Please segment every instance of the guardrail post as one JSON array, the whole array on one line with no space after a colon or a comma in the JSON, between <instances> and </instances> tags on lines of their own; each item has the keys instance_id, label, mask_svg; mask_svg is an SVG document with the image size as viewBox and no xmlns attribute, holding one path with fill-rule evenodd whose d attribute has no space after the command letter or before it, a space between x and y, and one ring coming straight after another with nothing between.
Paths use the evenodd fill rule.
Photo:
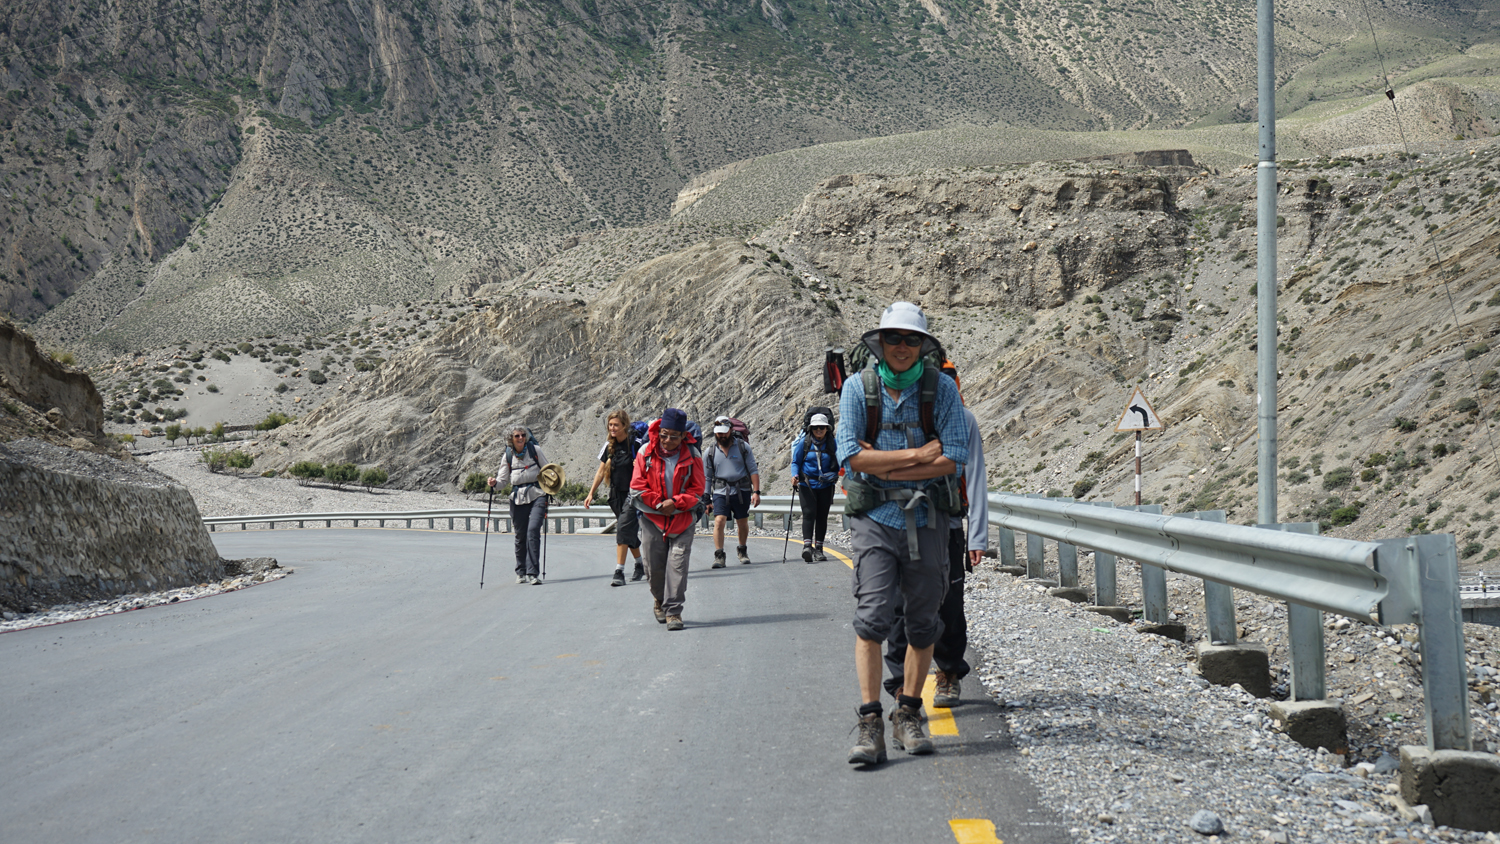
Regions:
<instances>
[{"instance_id":1,"label":"guardrail post","mask_svg":"<svg viewBox=\"0 0 1500 844\"><path fill-rule=\"evenodd\" d=\"M576 533L576 522L574 517L568 517L568 533L572 534Z\"/></svg>"},{"instance_id":2,"label":"guardrail post","mask_svg":"<svg viewBox=\"0 0 1500 844\"><path fill-rule=\"evenodd\" d=\"M1223 584L1207 580L1203 581L1206 620L1209 642L1214 645L1237 645L1237 628L1232 588ZM1221 510L1215 510L1180 514L1184 517L1220 524L1227 523L1226 513Z\"/></svg>"},{"instance_id":3,"label":"guardrail post","mask_svg":"<svg viewBox=\"0 0 1500 844\"><path fill-rule=\"evenodd\" d=\"M268 519L268 530L275 530L275 522Z\"/></svg>"},{"instance_id":4,"label":"guardrail post","mask_svg":"<svg viewBox=\"0 0 1500 844\"><path fill-rule=\"evenodd\" d=\"M1026 565L1028 578L1041 578L1045 576L1044 553L1044 538L1037 534L1026 534Z\"/></svg>"},{"instance_id":5,"label":"guardrail post","mask_svg":"<svg viewBox=\"0 0 1500 844\"><path fill-rule=\"evenodd\" d=\"M754 515L754 521L756 529L764 529L764 513L757 511Z\"/></svg>"},{"instance_id":6,"label":"guardrail post","mask_svg":"<svg viewBox=\"0 0 1500 844\"><path fill-rule=\"evenodd\" d=\"M303 520L299 520L297 524L298 528L299 529L303 529L305 528L305 524Z\"/></svg>"},{"instance_id":7,"label":"guardrail post","mask_svg":"<svg viewBox=\"0 0 1500 844\"><path fill-rule=\"evenodd\" d=\"M1117 573L1117 559L1116 555L1096 550L1094 551L1095 591L1094 599L1097 606L1118 606ZM1100 501L1088 502L1095 506L1111 509L1115 507L1114 502Z\"/></svg>"},{"instance_id":8,"label":"guardrail post","mask_svg":"<svg viewBox=\"0 0 1500 844\"><path fill-rule=\"evenodd\" d=\"M1468 710L1463 626L1458 589L1456 538L1451 534L1415 536L1416 569L1420 606L1419 635L1427 719L1426 729L1429 749L1470 751L1472 747L1471 722Z\"/></svg>"},{"instance_id":9,"label":"guardrail post","mask_svg":"<svg viewBox=\"0 0 1500 844\"><path fill-rule=\"evenodd\" d=\"M325 520L325 528L331 528L331 519L327 520Z\"/></svg>"},{"instance_id":10,"label":"guardrail post","mask_svg":"<svg viewBox=\"0 0 1500 844\"><path fill-rule=\"evenodd\" d=\"M430 530L434 529L435 519L429 517L428 521L428 529Z\"/></svg>"},{"instance_id":11,"label":"guardrail post","mask_svg":"<svg viewBox=\"0 0 1500 844\"><path fill-rule=\"evenodd\" d=\"M1165 624L1170 622L1166 584L1165 569L1145 563L1140 563L1142 581L1143 621L1155 624ZM1150 515L1162 515L1162 506L1158 504L1150 505L1134 505L1122 508Z\"/></svg>"},{"instance_id":12,"label":"guardrail post","mask_svg":"<svg viewBox=\"0 0 1500 844\"><path fill-rule=\"evenodd\" d=\"M1017 566L1014 530L1004 527L997 527L997 542L999 554L999 565L1003 567L1012 567Z\"/></svg>"},{"instance_id":13,"label":"guardrail post","mask_svg":"<svg viewBox=\"0 0 1500 844\"><path fill-rule=\"evenodd\" d=\"M379 519L377 520L378 524L378 527L383 528L385 524L385 520L383 519Z\"/></svg>"},{"instance_id":14,"label":"guardrail post","mask_svg":"<svg viewBox=\"0 0 1500 844\"><path fill-rule=\"evenodd\" d=\"M406 519L405 522L405 527L410 530L412 523L412 519Z\"/></svg>"},{"instance_id":15,"label":"guardrail post","mask_svg":"<svg viewBox=\"0 0 1500 844\"><path fill-rule=\"evenodd\" d=\"M512 523L510 518L504 518L502 519L504 526L504 532L512 532Z\"/></svg>"},{"instance_id":16,"label":"guardrail post","mask_svg":"<svg viewBox=\"0 0 1500 844\"><path fill-rule=\"evenodd\" d=\"M214 524L208 524L209 532L216 532L216 525Z\"/></svg>"},{"instance_id":17,"label":"guardrail post","mask_svg":"<svg viewBox=\"0 0 1500 844\"><path fill-rule=\"evenodd\" d=\"M1321 611L1298 604L1288 603L1288 638L1291 662L1290 696L1293 701L1322 700L1326 698L1326 646L1323 628L1323 615ZM1283 523L1265 527L1307 535L1319 535L1318 523Z\"/></svg>"},{"instance_id":18,"label":"guardrail post","mask_svg":"<svg viewBox=\"0 0 1500 844\"><path fill-rule=\"evenodd\" d=\"M464 532L471 532L471 517L464 517L464 525L465 523Z\"/></svg>"},{"instance_id":19,"label":"guardrail post","mask_svg":"<svg viewBox=\"0 0 1500 844\"><path fill-rule=\"evenodd\" d=\"M1077 547L1071 544L1059 542L1057 546L1059 563L1059 586L1074 588L1078 587L1077 554Z\"/></svg>"},{"instance_id":20,"label":"guardrail post","mask_svg":"<svg viewBox=\"0 0 1500 844\"><path fill-rule=\"evenodd\" d=\"M241 522L241 527L242 531L246 530L246 523Z\"/></svg>"}]
</instances>

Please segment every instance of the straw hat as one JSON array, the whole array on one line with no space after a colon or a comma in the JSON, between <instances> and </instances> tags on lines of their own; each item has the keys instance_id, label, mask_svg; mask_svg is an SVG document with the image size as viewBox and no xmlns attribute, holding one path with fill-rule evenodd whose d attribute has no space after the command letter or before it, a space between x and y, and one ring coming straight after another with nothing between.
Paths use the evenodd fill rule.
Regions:
<instances>
[{"instance_id":1,"label":"straw hat","mask_svg":"<svg viewBox=\"0 0 1500 844\"><path fill-rule=\"evenodd\" d=\"M555 496L562 488L566 480L563 468L556 463L549 463L541 468L538 478L538 484L544 493Z\"/></svg>"}]
</instances>

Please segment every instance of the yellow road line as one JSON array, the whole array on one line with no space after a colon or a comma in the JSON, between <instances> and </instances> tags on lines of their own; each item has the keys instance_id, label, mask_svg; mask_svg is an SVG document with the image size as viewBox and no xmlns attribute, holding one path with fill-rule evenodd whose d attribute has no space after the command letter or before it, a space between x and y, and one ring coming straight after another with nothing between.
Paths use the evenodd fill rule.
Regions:
<instances>
[{"instance_id":1,"label":"yellow road line","mask_svg":"<svg viewBox=\"0 0 1500 844\"><path fill-rule=\"evenodd\" d=\"M851 558L831 548L825 547L824 549L825 553L830 554L841 561L852 570L853 566L853 562Z\"/></svg>"},{"instance_id":2,"label":"yellow road line","mask_svg":"<svg viewBox=\"0 0 1500 844\"><path fill-rule=\"evenodd\" d=\"M953 819L948 822L957 844L1004 844L1001 840L997 838L995 827L992 821L985 819Z\"/></svg>"},{"instance_id":3,"label":"yellow road line","mask_svg":"<svg viewBox=\"0 0 1500 844\"><path fill-rule=\"evenodd\" d=\"M928 714L928 727L931 735L958 736L959 733L949 708L940 708L934 706L935 682L930 676L923 686L922 696L925 708Z\"/></svg>"}]
</instances>

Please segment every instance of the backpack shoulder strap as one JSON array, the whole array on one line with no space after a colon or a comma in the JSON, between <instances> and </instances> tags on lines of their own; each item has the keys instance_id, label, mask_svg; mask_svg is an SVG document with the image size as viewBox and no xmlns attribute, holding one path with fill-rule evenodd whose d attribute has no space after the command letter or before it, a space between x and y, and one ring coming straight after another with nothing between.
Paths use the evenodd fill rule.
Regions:
<instances>
[{"instance_id":1,"label":"backpack shoulder strap","mask_svg":"<svg viewBox=\"0 0 1500 844\"><path fill-rule=\"evenodd\" d=\"M936 438L935 405L939 387L940 370L930 365L925 367L921 380L919 409L921 424L928 441Z\"/></svg>"},{"instance_id":2,"label":"backpack shoulder strap","mask_svg":"<svg viewBox=\"0 0 1500 844\"><path fill-rule=\"evenodd\" d=\"M870 443L872 447L878 447L877 442L882 416L879 378L873 365L865 368L861 371L861 375L866 407L866 442Z\"/></svg>"}]
</instances>

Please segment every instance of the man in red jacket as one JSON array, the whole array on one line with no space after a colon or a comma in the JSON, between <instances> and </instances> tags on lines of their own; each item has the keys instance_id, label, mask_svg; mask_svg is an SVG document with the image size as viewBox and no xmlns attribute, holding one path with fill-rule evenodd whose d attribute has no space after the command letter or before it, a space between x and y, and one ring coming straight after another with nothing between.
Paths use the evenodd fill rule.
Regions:
<instances>
[{"instance_id":1,"label":"man in red jacket","mask_svg":"<svg viewBox=\"0 0 1500 844\"><path fill-rule=\"evenodd\" d=\"M685 412L668 407L648 428L648 444L637 453L631 484L637 507L643 517L640 522L641 544L648 571L650 588L655 602L654 613L658 622L666 624L669 631L682 630L684 625L681 617L696 519L693 510L706 488L703 461L688 433Z\"/></svg>"}]
</instances>

